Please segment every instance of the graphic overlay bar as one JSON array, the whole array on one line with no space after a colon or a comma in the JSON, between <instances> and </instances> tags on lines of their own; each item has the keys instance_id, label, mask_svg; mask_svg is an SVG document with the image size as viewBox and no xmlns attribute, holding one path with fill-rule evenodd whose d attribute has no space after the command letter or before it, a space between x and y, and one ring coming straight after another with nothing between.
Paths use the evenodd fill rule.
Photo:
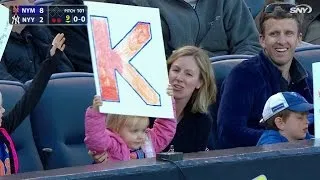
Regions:
<instances>
[{"instance_id":1,"label":"graphic overlay bar","mask_svg":"<svg viewBox=\"0 0 320 180\"><path fill-rule=\"evenodd\" d=\"M86 25L87 23L87 6L49 6L49 24L52 25Z\"/></svg>"},{"instance_id":2,"label":"graphic overlay bar","mask_svg":"<svg viewBox=\"0 0 320 180\"><path fill-rule=\"evenodd\" d=\"M48 6L10 6L10 11L9 22L14 25L22 24L35 25L44 24L48 24Z\"/></svg>"}]
</instances>

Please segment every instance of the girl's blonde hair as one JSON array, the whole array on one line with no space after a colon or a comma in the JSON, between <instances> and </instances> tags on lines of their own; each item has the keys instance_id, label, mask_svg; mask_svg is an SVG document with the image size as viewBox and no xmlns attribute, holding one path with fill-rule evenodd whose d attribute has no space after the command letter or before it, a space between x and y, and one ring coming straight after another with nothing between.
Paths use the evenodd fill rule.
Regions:
<instances>
[{"instance_id":1,"label":"girl's blonde hair","mask_svg":"<svg viewBox=\"0 0 320 180\"><path fill-rule=\"evenodd\" d=\"M202 85L199 89L195 89L190 99L188 104L192 106L191 108L191 112L196 113L198 112L203 113L207 113L208 111L208 106L211 104L216 102L217 86L216 88L215 78L211 64L208 56L206 52L203 50L194 46L184 46L174 51L170 57L169 57L167 62L168 66L168 70L170 70L170 68L173 62L177 60L178 58L188 56L192 56L195 60L200 70L200 81L202 81Z\"/></svg>"},{"instance_id":2,"label":"girl's blonde hair","mask_svg":"<svg viewBox=\"0 0 320 180\"><path fill-rule=\"evenodd\" d=\"M106 126L114 132L119 133L119 132L121 128L126 126L129 127L133 127L140 124L147 124L147 127L149 123L149 119L147 117L135 116L122 115L114 114L108 114L106 120Z\"/></svg>"}]
</instances>

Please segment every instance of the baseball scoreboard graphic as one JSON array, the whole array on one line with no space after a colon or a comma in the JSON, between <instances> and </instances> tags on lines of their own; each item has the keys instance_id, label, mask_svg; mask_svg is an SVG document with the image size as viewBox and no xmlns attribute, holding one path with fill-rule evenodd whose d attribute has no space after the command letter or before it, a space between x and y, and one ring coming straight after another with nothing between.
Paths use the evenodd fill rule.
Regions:
<instances>
[{"instance_id":1,"label":"baseball scoreboard graphic","mask_svg":"<svg viewBox=\"0 0 320 180\"><path fill-rule=\"evenodd\" d=\"M9 22L14 25L20 24L37 25L87 25L87 6L72 6L11 6L10 11Z\"/></svg>"}]
</instances>

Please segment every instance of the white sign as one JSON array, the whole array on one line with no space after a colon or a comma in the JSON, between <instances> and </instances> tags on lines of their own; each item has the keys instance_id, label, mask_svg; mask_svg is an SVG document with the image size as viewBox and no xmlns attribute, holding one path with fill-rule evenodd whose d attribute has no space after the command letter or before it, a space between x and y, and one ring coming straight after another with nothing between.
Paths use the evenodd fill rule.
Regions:
<instances>
[{"instance_id":1,"label":"white sign","mask_svg":"<svg viewBox=\"0 0 320 180\"><path fill-rule=\"evenodd\" d=\"M9 22L9 9L2 5L0 5L0 39L0 62L2 57L2 56L6 46L8 40L11 32L12 26Z\"/></svg>"},{"instance_id":2,"label":"white sign","mask_svg":"<svg viewBox=\"0 0 320 180\"><path fill-rule=\"evenodd\" d=\"M314 122L315 134L315 138L320 138L320 62L318 62L312 64L313 78L313 82L314 100Z\"/></svg>"},{"instance_id":3,"label":"white sign","mask_svg":"<svg viewBox=\"0 0 320 180\"><path fill-rule=\"evenodd\" d=\"M103 101L100 111L104 113L121 114L153 117L174 118L171 97L167 95L167 88L169 83L162 34L159 10L154 8L150 8L115 4L92 2L83 3L88 6L88 33L97 94L100 95Z\"/></svg>"}]
</instances>

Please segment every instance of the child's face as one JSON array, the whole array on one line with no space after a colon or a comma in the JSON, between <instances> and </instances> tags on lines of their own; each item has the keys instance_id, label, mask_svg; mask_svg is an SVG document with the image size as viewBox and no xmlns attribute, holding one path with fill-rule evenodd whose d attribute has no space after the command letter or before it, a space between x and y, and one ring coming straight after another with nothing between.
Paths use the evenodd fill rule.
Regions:
<instances>
[{"instance_id":1,"label":"child's face","mask_svg":"<svg viewBox=\"0 0 320 180\"><path fill-rule=\"evenodd\" d=\"M2 95L0 92L0 128L2 125L2 120L3 114L5 111L5 110L2 106L3 101L2 100Z\"/></svg>"},{"instance_id":2,"label":"child's face","mask_svg":"<svg viewBox=\"0 0 320 180\"><path fill-rule=\"evenodd\" d=\"M148 119L147 121L140 119L144 122L138 123L134 126L128 127L130 126L125 126L120 129L119 134L125 142L130 149L134 150L138 149L145 143L146 137L146 130L148 126Z\"/></svg>"},{"instance_id":3,"label":"child's face","mask_svg":"<svg viewBox=\"0 0 320 180\"><path fill-rule=\"evenodd\" d=\"M283 123L283 127L282 129L285 134L288 137L286 137L289 141L300 140L305 138L308 131L308 124L307 113L303 113L291 112L289 116L286 121L286 122Z\"/></svg>"}]
</instances>

